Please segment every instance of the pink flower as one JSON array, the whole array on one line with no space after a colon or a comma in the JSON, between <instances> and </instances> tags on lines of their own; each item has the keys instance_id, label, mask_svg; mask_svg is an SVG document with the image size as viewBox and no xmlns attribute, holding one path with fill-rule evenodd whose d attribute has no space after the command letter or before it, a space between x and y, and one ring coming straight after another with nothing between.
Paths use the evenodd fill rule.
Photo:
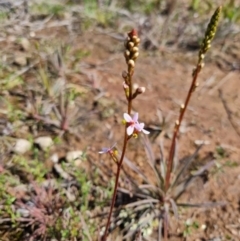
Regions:
<instances>
[{"instance_id":1,"label":"pink flower","mask_svg":"<svg viewBox=\"0 0 240 241\"><path fill-rule=\"evenodd\" d=\"M138 113L135 113L133 117L133 119L129 114L125 113L124 114L123 116L125 120L128 124L127 130L127 134L130 136L135 132L137 133L142 131L145 134L149 134L150 132L144 129L144 123L139 123L138 120Z\"/></svg>"},{"instance_id":2,"label":"pink flower","mask_svg":"<svg viewBox=\"0 0 240 241\"><path fill-rule=\"evenodd\" d=\"M101 154L109 153L112 154L113 153L113 149L116 145L116 143L111 147L109 148L103 147L102 150L97 153Z\"/></svg>"}]
</instances>

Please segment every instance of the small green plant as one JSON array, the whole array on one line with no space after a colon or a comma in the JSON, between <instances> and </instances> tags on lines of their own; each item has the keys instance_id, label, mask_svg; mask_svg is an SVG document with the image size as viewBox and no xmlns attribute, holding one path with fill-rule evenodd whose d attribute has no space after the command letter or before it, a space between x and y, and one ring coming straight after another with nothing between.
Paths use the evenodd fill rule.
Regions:
<instances>
[{"instance_id":1,"label":"small green plant","mask_svg":"<svg viewBox=\"0 0 240 241\"><path fill-rule=\"evenodd\" d=\"M43 162L40 161L36 159L30 161L25 158L25 157L16 155L13 159L14 169L18 170L21 172L23 172L23 176L26 178L29 178L29 180L33 179L31 180L43 181L44 177L47 174L47 170Z\"/></svg>"},{"instance_id":2,"label":"small green plant","mask_svg":"<svg viewBox=\"0 0 240 241\"><path fill-rule=\"evenodd\" d=\"M190 5L193 10L196 11L198 9L199 9L200 0L192 0Z\"/></svg>"},{"instance_id":3,"label":"small green plant","mask_svg":"<svg viewBox=\"0 0 240 241\"><path fill-rule=\"evenodd\" d=\"M193 230L195 230L199 229L199 225L198 222L194 221L192 223L192 220L187 220L185 223L185 228L183 234L184 237L186 237L190 235Z\"/></svg>"},{"instance_id":4,"label":"small green plant","mask_svg":"<svg viewBox=\"0 0 240 241\"><path fill-rule=\"evenodd\" d=\"M234 23L239 22L240 18L240 8L239 4L237 7L237 3L233 0L231 0L226 4L224 5L223 10L223 14L224 18L228 19L230 22Z\"/></svg>"},{"instance_id":5,"label":"small green plant","mask_svg":"<svg viewBox=\"0 0 240 241\"><path fill-rule=\"evenodd\" d=\"M32 5L32 7L31 11L34 13L46 15L53 15L57 17L61 17L63 15L65 8L66 7L62 4L52 3L47 1L43 1L43 2L35 4Z\"/></svg>"},{"instance_id":6,"label":"small green plant","mask_svg":"<svg viewBox=\"0 0 240 241\"><path fill-rule=\"evenodd\" d=\"M113 26L114 24L115 16L112 11L108 11L108 7L104 8L100 7L97 1L85 1L84 6L84 13L88 20L85 20L85 27L87 28L93 24L95 22L103 27ZM92 20L92 22L89 22L89 20Z\"/></svg>"}]
</instances>

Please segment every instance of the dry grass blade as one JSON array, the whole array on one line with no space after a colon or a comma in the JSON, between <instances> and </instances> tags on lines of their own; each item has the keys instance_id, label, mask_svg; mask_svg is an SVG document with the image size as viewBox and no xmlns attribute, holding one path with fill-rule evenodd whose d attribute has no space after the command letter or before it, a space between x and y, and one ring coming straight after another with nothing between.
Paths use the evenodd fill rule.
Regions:
<instances>
[{"instance_id":1,"label":"dry grass blade","mask_svg":"<svg viewBox=\"0 0 240 241\"><path fill-rule=\"evenodd\" d=\"M121 193L129 195L129 197L142 198L149 198L149 195L144 193L145 192L140 193L136 192L135 194L134 192L134 197L132 192L127 190L127 189L122 188L118 188L118 191L122 192ZM142 191L139 189L138 189L138 190Z\"/></svg>"},{"instance_id":2,"label":"dry grass blade","mask_svg":"<svg viewBox=\"0 0 240 241\"><path fill-rule=\"evenodd\" d=\"M223 201L221 202L208 202L197 204L182 203L178 203L178 206L185 207L189 207L204 208L211 208L221 206L226 206L227 204L227 202Z\"/></svg>"},{"instance_id":3,"label":"dry grass blade","mask_svg":"<svg viewBox=\"0 0 240 241\"><path fill-rule=\"evenodd\" d=\"M149 180L143 173L143 172L138 169L135 164L132 163L129 159L125 157L124 160L125 163L136 173L142 178L143 178L143 179L146 183L150 184Z\"/></svg>"},{"instance_id":4,"label":"dry grass blade","mask_svg":"<svg viewBox=\"0 0 240 241\"><path fill-rule=\"evenodd\" d=\"M157 193L161 196L163 196L161 197L165 196L165 194L162 189L156 186L152 185L141 185L140 184L139 189L143 189L152 190L152 192L156 193L157 195Z\"/></svg>"},{"instance_id":5,"label":"dry grass blade","mask_svg":"<svg viewBox=\"0 0 240 241\"><path fill-rule=\"evenodd\" d=\"M155 203L155 204L159 202L159 200L151 198L147 198L149 199L139 200L141 201L136 201L136 202L125 205L125 207L129 207L127 208L137 206L139 207L140 205L151 204Z\"/></svg>"},{"instance_id":6,"label":"dry grass blade","mask_svg":"<svg viewBox=\"0 0 240 241\"><path fill-rule=\"evenodd\" d=\"M134 229L131 223L125 228L130 231L123 237L126 239L132 236L138 232L140 230L144 228L144 226L148 225L153 220L155 216L153 213L149 213L149 212L147 209L141 216L136 228Z\"/></svg>"},{"instance_id":7,"label":"dry grass blade","mask_svg":"<svg viewBox=\"0 0 240 241\"><path fill-rule=\"evenodd\" d=\"M82 213L79 213L82 225L86 234L89 241L92 241L92 239L87 225L82 215L80 214Z\"/></svg>"},{"instance_id":8,"label":"dry grass blade","mask_svg":"<svg viewBox=\"0 0 240 241\"><path fill-rule=\"evenodd\" d=\"M173 199L172 198L170 199L169 200L171 204L174 215L177 220L179 218L177 205Z\"/></svg>"},{"instance_id":9,"label":"dry grass blade","mask_svg":"<svg viewBox=\"0 0 240 241\"><path fill-rule=\"evenodd\" d=\"M194 177L202 175L205 171L209 169L215 164L215 160L213 160L209 162L202 167L197 171L193 173L193 175Z\"/></svg>"},{"instance_id":10,"label":"dry grass blade","mask_svg":"<svg viewBox=\"0 0 240 241\"><path fill-rule=\"evenodd\" d=\"M161 241L162 239L162 233L161 235L162 231L162 219L159 220L158 231L158 241Z\"/></svg>"},{"instance_id":11,"label":"dry grass blade","mask_svg":"<svg viewBox=\"0 0 240 241\"><path fill-rule=\"evenodd\" d=\"M150 140L146 137L144 137L144 145L145 151L148 157L147 160L156 177L157 181L160 187L164 182L163 174L162 176L161 174L158 170L155 165L155 161L156 159L150 144L149 141Z\"/></svg>"},{"instance_id":12,"label":"dry grass blade","mask_svg":"<svg viewBox=\"0 0 240 241\"><path fill-rule=\"evenodd\" d=\"M191 175L184 180L177 186L175 188L173 192L173 196L175 201L180 198L180 197L186 190L189 185L194 182L196 178L200 176L207 170L212 167L215 163L215 161L214 160L201 167L197 172L192 175Z\"/></svg>"},{"instance_id":13,"label":"dry grass blade","mask_svg":"<svg viewBox=\"0 0 240 241\"><path fill-rule=\"evenodd\" d=\"M146 153L148 156L149 160L150 160L152 165L156 164L155 163L155 159L156 160L155 156L149 141L148 137L144 136L143 140Z\"/></svg>"},{"instance_id":14,"label":"dry grass blade","mask_svg":"<svg viewBox=\"0 0 240 241\"><path fill-rule=\"evenodd\" d=\"M185 164L179 172L175 179L175 180L171 186L172 188L177 185L178 182L180 178L187 169L191 163L196 157L199 151L202 147L202 145L200 145L193 154L193 156L192 154L185 163Z\"/></svg>"}]
</instances>

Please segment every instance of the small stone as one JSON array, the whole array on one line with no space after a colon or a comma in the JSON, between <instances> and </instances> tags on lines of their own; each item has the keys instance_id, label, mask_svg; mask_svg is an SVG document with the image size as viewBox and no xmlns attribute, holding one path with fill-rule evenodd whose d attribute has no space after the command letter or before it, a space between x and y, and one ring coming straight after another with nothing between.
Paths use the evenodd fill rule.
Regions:
<instances>
[{"instance_id":1,"label":"small stone","mask_svg":"<svg viewBox=\"0 0 240 241\"><path fill-rule=\"evenodd\" d=\"M239 234L238 230L234 229L230 229L230 231L233 235L238 236L239 236Z\"/></svg>"},{"instance_id":2,"label":"small stone","mask_svg":"<svg viewBox=\"0 0 240 241\"><path fill-rule=\"evenodd\" d=\"M30 215L30 211L26 209L22 208L17 209L16 211L21 217L28 218Z\"/></svg>"},{"instance_id":3,"label":"small stone","mask_svg":"<svg viewBox=\"0 0 240 241\"><path fill-rule=\"evenodd\" d=\"M188 226L192 225L192 218L191 220L190 218L186 220L185 224Z\"/></svg>"},{"instance_id":4,"label":"small stone","mask_svg":"<svg viewBox=\"0 0 240 241\"><path fill-rule=\"evenodd\" d=\"M66 195L68 199L70 202L74 202L76 200L76 196L69 190L67 190L66 193Z\"/></svg>"},{"instance_id":5,"label":"small stone","mask_svg":"<svg viewBox=\"0 0 240 241\"><path fill-rule=\"evenodd\" d=\"M56 189L58 185L56 180L54 179L50 179L46 180L42 182L42 186L45 188L49 188L50 187L54 189Z\"/></svg>"},{"instance_id":6,"label":"small stone","mask_svg":"<svg viewBox=\"0 0 240 241\"><path fill-rule=\"evenodd\" d=\"M195 140L194 143L196 146L205 145L209 145L210 143L210 141L206 140Z\"/></svg>"},{"instance_id":7,"label":"small stone","mask_svg":"<svg viewBox=\"0 0 240 241\"><path fill-rule=\"evenodd\" d=\"M17 65L22 66L22 67L27 65L27 60L26 56L22 55L16 55L14 59L14 63Z\"/></svg>"},{"instance_id":8,"label":"small stone","mask_svg":"<svg viewBox=\"0 0 240 241\"><path fill-rule=\"evenodd\" d=\"M9 36L8 39L9 42L15 42L17 38L15 37L17 36Z\"/></svg>"},{"instance_id":9,"label":"small stone","mask_svg":"<svg viewBox=\"0 0 240 241\"><path fill-rule=\"evenodd\" d=\"M35 32L30 32L29 36L33 38L37 36L36 35Z\"/></svg>"},{"instance_id":10,"label":"small stone","mask_svg":"<svg viewBox=\"0 0 240 241\"><path fill-rule=\"evenodd\" d=\"M68 162L75 161L81 158L81 157L83 153L83 152L79 150L77 151L69 151L66 155L66 159Z\"/></svg>"},{"instance_id":11,"label":"small stone","mask_svg":"<svg viewBox=\"0 0 240 241\"><path fill-rule=\"evenodd\" d=\"M77 159L74 161L74 165L77 167L80 167L82 162L82 160L81 159Z\"/></svg>"},{"instance_id":12,"label":"small stone","mask_svg":"<svg viewBox=\"0 0 240 241\"><path fill-rule=\"evenodd\" d=\"M23 154L30 150L31 148L31 144L28 140L22 139L18 139L16 142L15 146L13 147L13 151L18 154Z\"/></svg>"},{"instance_id":13,"label":"small stone","mask_svg":"<svg viewBox=\"0 0 240 241\"><path fill-rule=\"evenodd\" d=\"M38 145L39 145L39 146L42 150L46 150L50 148L53 144L53 141L51 137L47 136L42 136L44 137L39 137L34 140L34 143Z\"/></svg>"},{"instance_id":14,"label":"small stone","mask_svg":"<svg viewBox=\"0 0 240 241\"><path fill-rule=\"evenodd\" d=\"M58 155L59 154L55 153L50 157L50 159L54 164L58 163L59 159Z\"/></svg>"},{"instance_id":15,"label":"small stone","mask_svg":"<svg viewBox=\"0 0 240 241\"><path fill-rule=\"evenodd\" d=\"M63 179L68 180L70 179L70 175L62 169L61 165L57 163L57 164L54 165L54 168L55 170Z\"/></svg>"},{"instance_id":16,"label":"small stone","mask_svg":"<svg viewBox=\"0 0 240 241\"><path fill-rule=\"evenodd\" d=\"M30 43L28 39L26 38L22 38L20 41L21 47L24 49L22 50L28 51L30 47Z\"/></svg>"},{"instance_id":17,"label":"small stone","mask_svg":"<svg viewBox=\"0 0 240 241\"><path fill-rule=\"evenodd\" d=\"M202 230L206 230L207 226L206 224L202 224L201 227Z\"/></svg>"}]
</instances>

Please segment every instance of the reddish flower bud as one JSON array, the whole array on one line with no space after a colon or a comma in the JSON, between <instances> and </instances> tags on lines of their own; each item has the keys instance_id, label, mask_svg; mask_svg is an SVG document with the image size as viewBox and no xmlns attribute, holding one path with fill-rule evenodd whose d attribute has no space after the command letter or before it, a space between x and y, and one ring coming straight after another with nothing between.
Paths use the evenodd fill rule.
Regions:
<instances>
[{"instance_id":1,"label":"reddish flower bud","mask_svg":"<svg viewBox=\"0 0 240 241\"><path fill-rule=\"evenodd\" d=\"M129 32L128 35L131 39L133 36L137 36L138 35L136 30L135 29L131 29L133 30Z\"/></svg>"}]
</instances>

